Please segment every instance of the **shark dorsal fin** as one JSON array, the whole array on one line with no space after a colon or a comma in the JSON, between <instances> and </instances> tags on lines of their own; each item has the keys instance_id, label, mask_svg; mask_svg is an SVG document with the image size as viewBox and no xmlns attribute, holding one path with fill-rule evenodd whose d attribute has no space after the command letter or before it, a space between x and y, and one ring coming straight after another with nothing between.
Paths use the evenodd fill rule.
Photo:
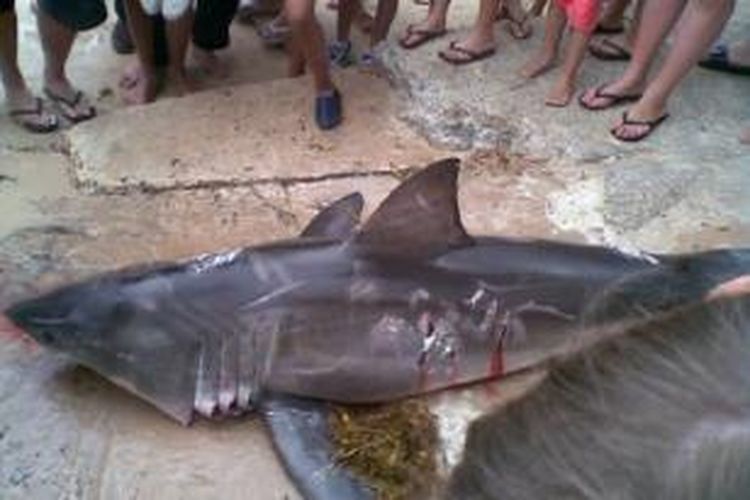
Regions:
<instances>
[{"instance_id":1,"label":"shark dorsal fin","mask_svg":"<svg viewBox=\"0 0 750 500\"><path fill-rule=\"evenodd\" d=\"M364 202L362 195L358 192L354 192L332 203L324 208L312 219L301 233L300 237L323 237L344 240L349 238L359 224Z\"/></svg>"},{"instance_id":2,"label":"shark dorsal fin","mask_svg":"<svg viewBox=\"0 0 750 500\"><path fill-rule=\"evenodd\" d=\"M457 197L457 179L459 159L451 158L433 163L409 178L397 187L385 200L367 222L356 238L356 242L364 247L366 251L385 256L415 258L429 256L451 247L472 244L472 240L463 228L460 218Z\"/></svg>"}]
</instances>

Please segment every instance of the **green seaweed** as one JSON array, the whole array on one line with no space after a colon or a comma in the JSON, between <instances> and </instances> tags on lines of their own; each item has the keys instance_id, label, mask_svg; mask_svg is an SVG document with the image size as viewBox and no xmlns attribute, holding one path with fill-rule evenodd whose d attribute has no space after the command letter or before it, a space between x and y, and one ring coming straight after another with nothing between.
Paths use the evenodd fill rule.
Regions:
<instances>
[{"instance_id":1,"label":"green seaweed","mask_svg":"<svg viewBox=\"0 0 750 500\"><path fill-rule=\"evenodd\" d=\"M391 405L372 407L334 407L329 420L337 464L347 467L375 491L377 498L383 500L401 500L425 496L435 487L437 476L436 451L438 444L436 420L424 402L413 400Z\"/></svg>"}]
</instances>

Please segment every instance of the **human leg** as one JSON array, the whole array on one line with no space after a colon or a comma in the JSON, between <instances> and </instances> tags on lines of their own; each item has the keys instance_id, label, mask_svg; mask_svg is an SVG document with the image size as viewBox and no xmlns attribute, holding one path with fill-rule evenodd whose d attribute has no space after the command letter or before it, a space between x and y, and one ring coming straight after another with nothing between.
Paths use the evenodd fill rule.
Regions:
<instances>
[{"instance_id":1,"label":"human leg","mask_svg":"<svg viewBox=\"0 0 750 500\"><path fill-rule=\"evenodd\" d=\"M659 48L676 22L685 5L686 0L644 0L645 4L641 16L641 20L637 31L631 59L624 73L616 80L601 87L586 90L581 97L581 104L590 109L602 109L608 107L612 101L612 96L627 96L638 95L643 91L649 71Z\"/></svg>"},{"instance_id":2,"label":"human leg","mask_svg":"<svg viewBox=\"0 0 750 500\"><path fill-rule=\"evenodd\" d=\"M602 60L617 61L625 61L630 60L632 51L642 15L644 0L636 0L631 21L622 33L605 36L595 37L589 44L589 51L595 57ZM597 30L602 28L601 20Z\"/></svg>"},{"instance_id":3,"label":"human leg","mask_svg":"<svg viewBox=\"0 0 750 500\"><path fill-rule=\"evenodd\" d=\"M387 38L389 31L397 12L399 0L378 0L376 10L375 17L370 38L370 46L373 47Z\"/></svg>"},{"instance_id":4,"label":"human leg","mask_svg":"<svg viewBox=\"0 0 750 500\"><path fill-rule=\"evenodd\" d=\"M481 0L477 19L472 29L466 38L460 41L454 41L450 43L449 47L439 52L440 57L447 62L455 64L462 64L482 59L495 52L494 24L498 9L498 0Z\"/></svg>"},{"instance_id":5,"label":"human leg","mask_svg":"<svg viewBox=\"0 0 750 500\"><path fill-rule=\"evenodd\" d=\"M568 105L572 98L575 92L577 76L581 65L586 53L590 35L579 30L574 30L568 43L564 62L562 66L562 70L556 82L548 94L545 101L547 105L554 107L563 107Z\"/></svg>"},{"instance_id":6,"label":"human leg","mask_svg":"<svg viewBox=\"0 0 750 500\"><path fill-rule=\"evenodd\" d=\"M534 78L546 72L554 66L557 57L559 46L567 24L567 20L565 12L562 6L554 0L548 9L545 25L545 30L544 39L542 45L535 53L532 57L520 70L520 74L525 78Z\"/></svg>"},{"instance_id":7,"label":"human leg","mask_svg":"<svg viewBox=\"0 0 750 500\"><path fill-rule=\"evenodd\" d=\"M666 115L668 100L678 86L705 53L721 32L732 12L735 4L734 0L691 0L684 10L681 25L670 51L661 67L645 91L642 98L628 111L627 116L631 121L653 122ZM627 125L627 120L621 119L612 130L615 137L625 140L639 138L650 131L649 127L642 125Z\"/></svg>"},{"instance_id":8,"label":"human leg","mask_svg":"<svg viewBox=\"0 0 750 500\"><path fill-rule=\"evenodd\" d=\"M185 60L188 46L193 30L194 13L191 7L187 7L185 11L176 18L167 20L166 26L169 60L167 67L167 77L177 95L181 95L190 91L191 87L187 79L185 69Z\"/></svg>"},{"instance_id":9,"label":"human leg","mask_svg":"<svg viewBox=\"0 0 750 500\"><path fill-rule=\"evenodd\" d=\"M65 9L66 2L39 2L37 20L41 44L44 56L44 91L65 118L73 122L88 120L96 115L96 111L83 93L72 85L66 73L66 65L76 34L75 27L90 28L102 21L101 12L95 3L81 2L82 9Z\"/></svg>"},{"instance_id":10,"label":"human leg","mask_svg":"<svg viewBox=\"0 0 750 500\"><path fill-rule=\"evenodd\" d=\"M158 81L156 71L154 44L154 25L152 20L144 11L139 0L125 0L125 5L129 28L132 36L136 51L138 67L136 69L138 76L133 86L125 89L124 99L127 104L143 104L153 101L156 97Z\"/></svg>"},{"instance_id":11,"label":"human leg","mask_svg":"<svg viewBox=\"0 0 750 500\"><path fill-rule=\"evenodd\" d=\"M443 36L446 32L447 15L450 4L450 0L432 0L429 7L426 19L423 21L415 24L411 24L407 27L406 32L399 38L399 44L406 49L414 49L433 39Z\"/></svg>"},{"instance_id":12,"label":"human leg","mask_svg":"<svg viewBox=\"0 0 750 500\"><path fill-rule=\"evenodd\" d=\"M341 120L341 96L331 80L328 62L322 30L315 16L314 9L315 4L314 0L287 0L285 7L286 16L292 31L292 56L290 60L290 72L296 72L302 70L306 66L312 74L316 97L315 116L318 126L322 129L329 129L338 125Z\"/></svg>"},{"instance_id":13,"label":"human leg","mask_svg":"<svg viewBox=\"0 0 750 500\"><path fill-rule=\"evenodd\" d=\"M48 132L57 128L58 124L57 117L45 111L42 106L42 102L31 93L18 66L17 57L17 20L12 1L0 2L0 76L2 80L9 114L15 122L33 132Z\"/></svg>"}]
</instances>

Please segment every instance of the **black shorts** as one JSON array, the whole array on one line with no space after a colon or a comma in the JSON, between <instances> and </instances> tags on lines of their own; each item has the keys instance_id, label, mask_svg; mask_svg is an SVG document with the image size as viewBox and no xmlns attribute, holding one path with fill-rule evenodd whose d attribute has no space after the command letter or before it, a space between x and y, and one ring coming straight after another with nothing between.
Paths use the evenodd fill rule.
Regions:
<instances>
[{"instance_id":1,"label":"black shorts","mask_svg":"<svg viewBox=\"0 0 750 500\"><path fill-rule=\"evenodd\" d=\"M84 31L95 27L101 24L106 20L107 12L104 0L38 0L38 5L41 10L60 23L74 31Z\"/></svg>"},{"instance_id":2,"label":"black shorts","mask_svg":"<svg viewBox=\"0 0 750 500\"><path fill-rule=\"evenodd\" d=\"M14 7L14 0L0 0L0 13L9 12L9 11L13 11Z\"/></svg>"}]
</instances>

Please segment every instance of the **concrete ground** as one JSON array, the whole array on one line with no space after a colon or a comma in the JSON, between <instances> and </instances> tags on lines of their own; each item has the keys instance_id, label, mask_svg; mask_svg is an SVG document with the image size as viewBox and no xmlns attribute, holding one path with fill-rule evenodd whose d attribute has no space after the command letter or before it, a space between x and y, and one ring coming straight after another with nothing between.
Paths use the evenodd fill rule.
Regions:
<instances>
[{"instance_id":1,"label":"concrete ground","mask_svg":"<svg viewBox=\"0 0 750 500\"><path fill-rule=\"evenodd\" d=\"M124 109L117 98L117 79L127 57L113 56L108 46L111 24L80 37L71 60L71 76L97 101L102 117L48 137L30 136L10 123L0 104L0 309L21 296L100 271L135 262L172 259L295 235L321 205L353 189L364 193L370 210L409 171L443 156L457 155L465 159L460 181L462 211L470 232L583 240L655 251L681 251L717 246L750 244L750 150L735 141L742 123L750 123L750 80L696 70L677 95L671 110L673 117L649 142L625 146L610 139L606 130L618 111L592 115L576 108L550 111L541 102L551 76L521 88L512 73L540 40L539 30L529 42L511 42L500 25L500 54L482 64L458 69L440 62L436 51L473 22L476 1L456 4L450 19L454 34L413 52L387 49L386 60L392 84L352 69L335 74L346 98L346 123L338 130L321 134L312 123L309 80L283 80L284 55L261 48L249 27L233 26L233 47L223 55L234 72L228 80L200 79L204 91L182 98L166 98L148 106ZM253 419L181 429L148 406L90 373L43 351L0 337L0 498L245 498L282 499L296 496L272 451L261 422ZM32 16L21 1L22 66L35 89L40 87L41 59ZM605 81L623 67L587 61L581 84ZM392 39L407 23L421 18L423 8L404 2ZM749 28L750 6L741 3L728 33L733 36ZM446 414L471 395L441 397L434 406ZM513 379L503 394L512 395L528 383ZM324 13L329 33L332 18Z\"/></svg>"}]
</instances>

